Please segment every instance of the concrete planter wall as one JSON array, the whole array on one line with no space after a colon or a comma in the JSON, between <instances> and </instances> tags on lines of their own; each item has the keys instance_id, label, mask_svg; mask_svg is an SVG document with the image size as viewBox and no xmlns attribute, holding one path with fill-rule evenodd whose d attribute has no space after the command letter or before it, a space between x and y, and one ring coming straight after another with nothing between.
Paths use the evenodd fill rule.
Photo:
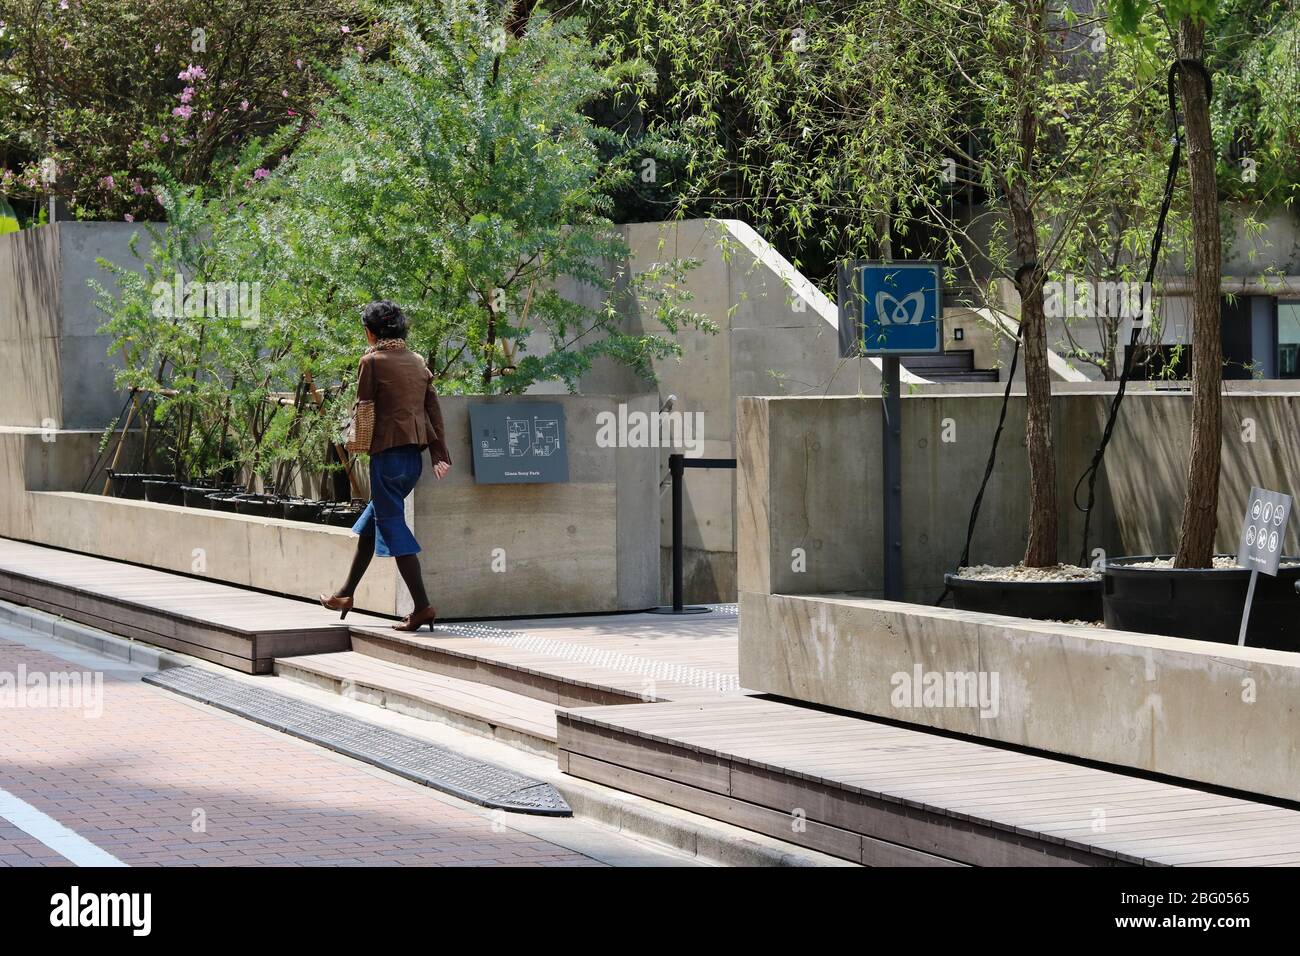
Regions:
<instances>
[{"instance_id":1,"label":"concrete planter wall","mask_svg":"<svg viewBox=\"0 0 1300 956\"><path fill-rule=\"evenodd\" d=\"M119 414L124 396L113 386L114 365L88 280L94 277L111 289L112 278L95 259L134 264L128 242L139 234L143 254L149 241L141 223L61 223L0 237L0 364L11 376L0 396L0 535L309 598L338 586L346 571L355 541L349 530L78 493L96 454L101 430ZM444 617L482 617L641 609L659 604L659 449L598 448L595 416L602 410L656 411L658 401L629 384L614 395L544 396L565 405L570 461L568 484L481 487L472 481L467 399L444 398L444 410L456 467L446 480L438 483L428 471L408 504L411 522L424 549L422 564L429 592ZM406 613L409 600L390 561L375 560L357 596L359 607L384 613Z\"/></svg>"},{"instance_id":2,"label":"concrete planter wall","mask_svg":"<svg viewBox=\"0 0 1300 956\"><path fill-rule=\"evenodd\" d=\"M428 592L443 617L490 617L645 609L658 603L659 500L656 449L597 447L596 414L622 405L648 412L657 407L653 396L547 396L565 406L571 480L566 484L479 486L472 479L467 398L448 398L442 402L455 469L440 483L428 468L408 503L410 520L423 549L421 561ZM356 538L346 529L78 493L95 454L99 433L0 427L0 478L3 482L0 535L306 598L337 587L346 573ZM357 595L359 608L388 614L409 612L409 599L391 561L376 558Z\"/></svg>"},{"instance_id":3,"label":"concrete planter wall","mask_svg":"<svg viewBox=\"0 0 1300 956\"><path fill-rule=\"evenodd\" d=\"M740 680L743 686L780 696L1002 742L1292 800L1300 796L1300 654L1012 618L846 596L810 596L743 593L741 600ZM1097 796L1098 810L1107 810L1106 796Z\"/></svg>"},{"instance_id":4,"label":"concrete planter wall","mask_svg":"<svg viewBox=\"0 0 1300 956\"><path fill-rule=\"evenodd\" d=\"M751 397L738 401L738 525L740 590L790 594L850 591L881 597L881 534L880 399L841 397L777 398ZM936 600L964 542L970 505L981 480L1002 397L992 390L904 393L902 405L904 599L923 603ZM1123 405L1098 483L1089 547L1110 555L1170 553L1176 545L1189 452L1191 394L1133 383ZM1217 550L1235 554L1243 510L1251 485L1300 494L1300 391L1294 383L1235 383L1225 391ZM1012 397L996 468L987 490L972 549L974 563L1013 564L1024 554L1028 496L1023 395ZM1082 518L1070 499L1073 485L1090 460L1104 422L1113 385L1054 385L1053 420L1058 469L1062 561L1078 561ZM1300 554L1300 522L1293 522L1284 540L1285 554Z\"/></svg>"},{"instance_id":5,"label":"concrete planter wall","mask_svg":"<svg viewBox=\"0 0 1300 956\"><path fill-rule=\"evenodd\" d=\"M934 608L943 575L959 553L998 410L998 396L973 394L905 396L903 403L904 572L908 604L881 601L879 399L743 399L739 403L738 523L740 594L740 676L743 686L776 695L1289 799L1300 797L1300 655ZM1092 545L1113 554L1167 552L1177 532L1188 445L1190 394L1135 390L1126 401L1100 482ZM1292 427L1300 395L1289 387L1233 389L1224 401L1224 465L1218 548L1232 552L1250 485L1295 493L1300 470L1300 438ZM1026 516L1022 399L1010 409L1004 443L976 533L973 556L977 562L1010 563L1021 557ZM1066 492L1088 460L1110 396L1095 388L1063 388L1053 400L1062 500L1062 558L1076 559L1080 523ZM997 678L994 714L973 701L899 693L919 681L953 684ZM1297 529L1285 541L1285 553L1296 553Z\"/></svg>"}]
</instances>

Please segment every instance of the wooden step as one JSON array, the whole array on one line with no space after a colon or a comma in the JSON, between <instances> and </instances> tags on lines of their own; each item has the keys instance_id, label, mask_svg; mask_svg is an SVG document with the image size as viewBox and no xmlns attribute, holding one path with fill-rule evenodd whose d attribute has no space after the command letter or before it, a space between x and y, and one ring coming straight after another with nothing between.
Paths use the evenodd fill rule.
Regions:
<instances>
[{"instance_id":1,"label":"wooden step","mask_svg":"<svg viewBox=\"0 0 1300 956\"><path fill-rule=\"evenodd\" d=\"M821 710L752 697L738 697L571 710L558 715L558 760L563 771L867 865L1300 865L1300 813L1295 810Z\"/></svg>"},{"instance_id":2,"label":"wooden step","mask_svg":"<svg viewBox=\"0 0 1300 956\"><path fill-rule=\"evenodd\" d=\"M282 658L274 666L277 675L411 716L436 720L534 752L554 756L556 736L556 706L495 687L397 664L353 651Z\"/></svg>"},{"instance_id":3,"label":"wooden step","mask_svg":"<svg viewBox=\"0 0 1300 956\"><path fill-rule=\"evenodd\" d=\"M33 544L0 538L0 598L40 609L97 628L221 664L246 673L270 673L274 658L348 649L349 629L334 613L310 602L263 593L240 587ZM380 625L385 619L359 614L353 617Z\"/></svg>"},{"instance_id":4,"label":"wooden step","mask_svg":"<svg viewBox=\"0 0 1300 956\"><path fill-rule=\"evenodd\" d=\"M717 615L710 621L687 622L658 615L613 615L598 619L521 621L505 626L478 624L440 624L435 632L401 633L388 626L357 626L352 628L352 650L391 663L495 687L561 707L601 705L706 697L744 692L739 688L735 615Z\"/></svg>"}]
</instances>

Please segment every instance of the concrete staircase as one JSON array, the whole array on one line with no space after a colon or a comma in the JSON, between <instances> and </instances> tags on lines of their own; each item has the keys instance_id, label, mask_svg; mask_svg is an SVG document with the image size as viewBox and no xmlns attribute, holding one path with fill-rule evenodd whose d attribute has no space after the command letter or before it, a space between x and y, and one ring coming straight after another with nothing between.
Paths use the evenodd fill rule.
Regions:
<instances>
[{"instance_id":1,"label":"concrete staircase","mask_svg":"<svg viewBox=\"0 0 1300 956\"><path fill-rule=\"evenodd\" d=\"M388 661L356 651L281 658L276 664L276 675L409 716L440 722L538 754L554 756L556 751L556 704L491 686Z\"/></svg>"},{"instance_id":2,"label":"concrete staircase","mask_svg":"<svg viewBox=\"0 0 1300 956\"><path fill-rule=\"evenodd\" d=\"M538 754L556 756L557 714L570 708L715 697L719 694L742 694L736 670L735 612L714 612L708 621L693 620L687 628L657 615L621 615L615 618L533 620L516 625L454 624L415 634L396 632L385 624L352 627L350 651L282 657L275 662L276 675L414 717L442 722Z\"/></svg>"},{"instance_id":3,"label":"concrete staircase","mask_svg":"<svg viewBox=\"0 0 1300 956\"><path fill-rule=\"evenodd\" d=\"M914 374L935 383L956 382L998 382L998 370L977 370L974 366L974 350L954 350L938 354L905 356L901 360L901 365Z\"/></svg>"}]
</instances>

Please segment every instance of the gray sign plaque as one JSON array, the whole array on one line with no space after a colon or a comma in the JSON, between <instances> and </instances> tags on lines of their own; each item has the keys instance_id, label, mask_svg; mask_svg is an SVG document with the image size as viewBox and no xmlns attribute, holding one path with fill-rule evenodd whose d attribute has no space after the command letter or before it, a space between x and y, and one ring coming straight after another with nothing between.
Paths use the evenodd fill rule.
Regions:
<instances>
[{"instance_id":1,"label":"gray sign plaque","mask_svg":"<svg viewBox=\"0 0 1300 956\"><path fill-rule=\"evenodd\" d=\"M566 483L569 479L564 411L560 404L551 402L483 402L469 405L475 483Z\"/></svg>"},{"instance_id":2,"label":"gray sign plaque","mask_svg":"<svg viewBox=\"0 0 1300 956\"><path fill-rule=\"evenodd\" d=\"M1237 561L1239 566L1276 577L1283 549L1283 543L1293 499L1288 495L1253 487L1250 493L1241 532Z\"/></svg>"},{"instance_id":3,"label":"gray sign plaque","mask_svg":"<svg viewBox=\"0 0 1300 956\"><path fill-rule=\"evenodd\" d=\"M1238 639L1239 646L1245 646L1250 612L1258 574L1262 572L1276 577L1284 545L1284 537L1293 499L1288 495L1252 487L1246 509L1239 545L1237 564L1251 571Z\"/></svg>"}]
</instances>

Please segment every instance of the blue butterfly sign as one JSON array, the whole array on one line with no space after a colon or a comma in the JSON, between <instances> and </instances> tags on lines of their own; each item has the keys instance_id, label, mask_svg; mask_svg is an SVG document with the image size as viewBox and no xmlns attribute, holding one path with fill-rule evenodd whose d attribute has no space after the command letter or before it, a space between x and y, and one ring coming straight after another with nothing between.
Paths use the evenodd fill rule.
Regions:
<instances>
[{"instance_id":1,"label":"blue butterfly sign","mask_svg":"<svg viewBox=\"0 0 1300 956\"><path fill-rule=\"evenodd\" d=\"M863 352L867 355L891 355L937 353L942 351L942 335L940 317L940 280L939 265L934 263L867 263L859 266L857 288L860 297Z\"/></svg>"}]
</instances>

